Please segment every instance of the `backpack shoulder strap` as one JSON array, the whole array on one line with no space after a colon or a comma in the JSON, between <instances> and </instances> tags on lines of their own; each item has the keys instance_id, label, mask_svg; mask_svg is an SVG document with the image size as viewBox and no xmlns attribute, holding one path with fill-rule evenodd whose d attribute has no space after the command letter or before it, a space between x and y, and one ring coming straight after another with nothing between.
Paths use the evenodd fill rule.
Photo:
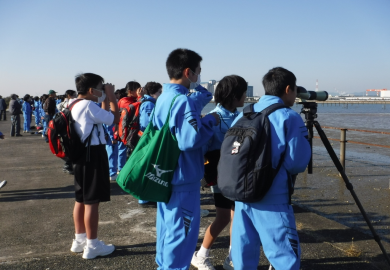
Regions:
<instances>
[{"instance_id":1,"label":"backpack shoulder strap","mask_svg":"<svg viewBox=\"0 0 390 270\"><path fill-rule=\"evenodd\" d=\"M289 107L283 104L279 103L274 103L276 104L273 104L269 106L263 110L262 109L261 113L266 115L267 116L274 112L275 111L282 108L289 108Z\"/></svg>"},{"instance_id":2,"label":"backpack shoulder strap","mask_svg":"<svg viewBox=\"0 0 390 270\"><path fill-rule=\"evenodd\" d=\"M279 103L274 103L276 104L273 104L264 109L261 113L264 113L267 118L270 114L279 109L285 108L289 108L289 107L283 104ZM274 172L275 173L274 178L276 175L279 171L284 161L286 151L285 151L281 154L279 162ZM291 205L291 194L289 201ZM290 192L290 188L289 186L289 190Z\"/></svg>"},{"instance_id":3,"label":"backpack shoulder strap","mask_svg":"<svg viewBox=\"0 0 390 270\"><path fill-rule=\"evenodd\" d=\"M253 103L249 105L248 104L245 108L244 106L243 113L243 115L246 116L249 114L253 113L254 111L254 103Z\"/></svg>"},{"instance_id":4,"label":"backpack shoulder strap","mask_svg":"<svg viewBox=\"0 0 390 270\"><path fill-rule=\"evenodd\" d=\"M73 106L80 101L84 99L77 99L73 102L72 102L70 106L68 106L69 110L72 110Z\"/></svg>"}]
</instances>

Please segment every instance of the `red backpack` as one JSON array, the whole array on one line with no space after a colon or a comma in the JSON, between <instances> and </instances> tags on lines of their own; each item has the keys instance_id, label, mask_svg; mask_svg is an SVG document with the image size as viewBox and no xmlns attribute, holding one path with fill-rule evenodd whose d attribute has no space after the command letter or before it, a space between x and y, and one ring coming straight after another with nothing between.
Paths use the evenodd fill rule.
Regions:
<instances>
[{"instance_id":1,"label":"red backpack","mask_svg":"<svg viewBox=\"0 0 390 270\"><path fill-rule=\"evenodd\" d=\"M67 108L60 112L55 115L53 119L49 121L47 132L47 137L48 135L50 149L54 155L60 158L69 158L72 162L77 160L85 154L86 148L84 143L82 143L73 126L74 124L74 120L71 114L71 110L75 104L83 99L77 99Z\"/></svg>"},{"instance_id":2,"label":"red backpack","mask_svg":"<svg viewBox=\"0 0 390 270\"><path fill-rule=\"evenodd\" d=\"M119 109L120 117L118 128L118 135L123 144L124 144L132 150L133 150L139 141L139 137L138 133L140 129L139 120L139 113L141 102L136 102L129 104L125 107Z\"/></svg>"}]
</instances>

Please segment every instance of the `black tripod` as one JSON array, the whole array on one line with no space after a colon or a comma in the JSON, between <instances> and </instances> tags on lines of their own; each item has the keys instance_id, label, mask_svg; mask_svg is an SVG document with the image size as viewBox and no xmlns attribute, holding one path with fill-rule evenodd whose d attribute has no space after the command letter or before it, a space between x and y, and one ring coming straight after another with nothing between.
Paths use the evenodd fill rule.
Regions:
<instances>
[{"instance_id":1,"label":"black tripod","mask_svg":"<svg viewBox=\"0 0 390 270\"><path fill-rule=\"evenodd\" d=\"M305 123L308 130L309 136L309 142L312 151L313 125L314 125L319 135L333 162L343 179L354 200L363 216L366 222L372 233L375 240L378 244L388 263L390 266L390 260L382 244L380 239L367 216L367 215L356 194L353 189L353 186L350 182L345 172L343 167L340 162L324 132L319 123L314 119L318 117L317 116L317 102L299 102L298 104L304 105L300 113L305 114ZM312 175L312 158L311 156L308 166L308 173Z\"/></svg>"}]
</instances>

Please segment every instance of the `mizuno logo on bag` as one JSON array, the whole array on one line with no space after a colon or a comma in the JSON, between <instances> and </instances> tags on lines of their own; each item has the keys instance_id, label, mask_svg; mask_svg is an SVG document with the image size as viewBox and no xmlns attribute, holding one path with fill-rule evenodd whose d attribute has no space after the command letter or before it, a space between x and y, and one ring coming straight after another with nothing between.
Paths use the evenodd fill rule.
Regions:
<instances>
[{"instance_id":1,"label":"mizuno logo on bag","mask_svg":"<svg viewBox=\"0 0 390 270\"><path fill-rule=\"evenodd\" d=\"M158 177L162 177L160 176L164 173L170 172L173 170L164 170L157 168L161 165L158 165L152 164L156 171Z\"/></svg>"},{"instance_id":2,"label":"mizuno logo on bag","mask_svg":"<svg viewBox=\"0 0 390 270\"><path fill-rule=\"evenodd\" d=\"M164 181L165 180L160 179L161 175L168 172L170 172L173 170L165 170L159 169L159 166L161 165L150 164L155 168L157 176L151 172L149 172L144 176L155 182L163 186L168 187L168 182Z\"/></svg>"}]
</instances>

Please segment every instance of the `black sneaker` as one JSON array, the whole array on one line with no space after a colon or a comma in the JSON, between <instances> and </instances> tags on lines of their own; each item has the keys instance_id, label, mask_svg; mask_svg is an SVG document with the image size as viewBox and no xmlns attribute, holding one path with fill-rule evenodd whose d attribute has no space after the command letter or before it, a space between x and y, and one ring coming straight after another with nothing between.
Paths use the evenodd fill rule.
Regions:
<instances>
[{"instance_id":1,"label":"black sneaker","mask_svg":"<svg viewBox=\"0 0 390 270\"><path fill-rule=\"evenodd\" d=\"M15 137L22 137L24 135L18 134L16 134Z\"/></svg>"}]
</instances>

